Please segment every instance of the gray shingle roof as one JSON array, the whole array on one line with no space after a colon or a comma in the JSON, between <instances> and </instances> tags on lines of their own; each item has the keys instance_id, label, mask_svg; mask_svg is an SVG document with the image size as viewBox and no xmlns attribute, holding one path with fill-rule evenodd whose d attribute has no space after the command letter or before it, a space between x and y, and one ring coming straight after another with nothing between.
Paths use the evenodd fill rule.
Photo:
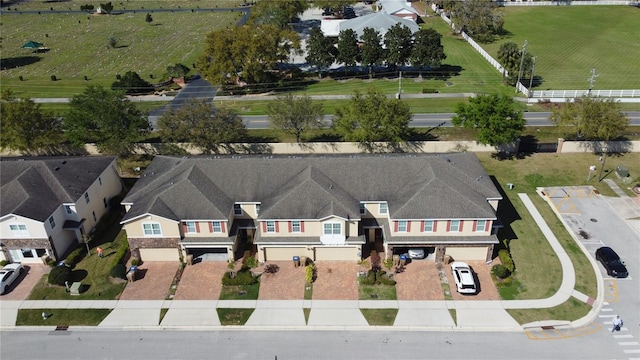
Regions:
<instances>
[{"instance_id":1,"label":"gray shingle roof","mask_svg":"<svg viewBox=\"0 0 640 360\"><path fill-rule=\"evenodd\" d=\"M202 157L180 158L157 155L122 203L134 204L124 218L125 222L148 212L178 221L188 219L226 219L230 213L234 202L261 202L260 219L317 219L333 215L352 219L359 218L359 201L388 201L391 219L495 218L495 214L486 199L502 197L473 153L452 153L452 154L324 156L288 157L284 156Z\"/></svg>"},{"instance_id":2,"label":"gray shingle roof","mask_svg":"<svg viewBox=\"0 0 640 360\"><path fill-rule=\"evenodd\" d=\"M2 158L0 162L0 216L14 214L40 221L44 221L51 215L53 211L63 203L75 203L106 168L114 161L115 157L36 157L26 158Z\"/></svg>"},{"instance_id":3,"label":"gray shingle roof","mask_svg":"<svg viewBox=\"0 0 640 360\"><path fill-rule=\"evenodd\" d=\"M359 17L339 23L339 31L350 29L354 31L360 39L363 34L365 28L371 28L377 31L382 37L393 26L397 24L408 27L412 33L415 33L421 29L414 21L405 19L382 12L379 12Z\"/></svg>"}]
</instances>

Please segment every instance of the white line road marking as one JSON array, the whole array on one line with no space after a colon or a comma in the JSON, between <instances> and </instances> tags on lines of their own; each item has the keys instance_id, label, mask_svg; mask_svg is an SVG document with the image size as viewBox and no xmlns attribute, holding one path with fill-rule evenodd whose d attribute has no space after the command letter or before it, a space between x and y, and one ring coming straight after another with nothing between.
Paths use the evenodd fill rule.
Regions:
<instances>
[{"instance_id":1,"label":"white line road marking","mask_svg":"<svg viewBox=\"0 0 640 360\"><path fill-rule=\"evenodd\" d=\"M636 342L619 342L618 345L623 346L635 346L640 344L640 343Z\"/></svg>"},{"instance_id":2,"label":"white line road marking","mask_svg":"<svg viewBox=\"0 0 640 360\"><path fill-rule=\"evenodd\" d=\"M601 310L601 311L606 312L613 311L613 309L609 308L604 308L602 309Z\"/></svg>"},{"instance_id":3,"label":"white line road marking","mask_svg":"<svg viewBox=\"0 0 640 360\"><path fill-rule=\"evenodd\" d=\"M633 338L633 335L629 334L623 334L619 335L614 335L613 337L617 339L628 338Z\"/></svg>"},{"instance_id":4,"label":"white line road marking","mask_svg":"<svg viewBox=\"0 0 640 360\"><path fill-rule=\"evenodd\" d=\"M624 353L630 354L631 353L640 353L640 349L634 349L632 350L624 350Z\"/></svg>"}]
</instances>

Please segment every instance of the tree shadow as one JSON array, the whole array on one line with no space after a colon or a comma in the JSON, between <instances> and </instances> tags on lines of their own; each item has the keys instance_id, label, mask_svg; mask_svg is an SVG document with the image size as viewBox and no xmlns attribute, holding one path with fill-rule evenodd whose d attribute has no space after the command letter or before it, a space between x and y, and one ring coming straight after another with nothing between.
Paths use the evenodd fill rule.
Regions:
<instances>
[{"instance_id":1,"label":"tree shadow","mask_svg":"<svg viewBox=\"0 0 640 360\"><path fill-rule=\"evenodd\" d=\"M36 63L42 60L42 58L38 56L24 56L22 57L18 57L6 58L0 59L0 69L5 70L16 68L23 66L25 66Z\"/></svg>"},{"instance_id":2,"label":"tree shadow","mask_svg":"<svg viewBox=\"0 0 640 360\"><path fill-rule=\"evenodd\" d=\"M461 72L465 69L458 65L454 65L442 64L439 68L426 71L422 72L422 76L426 79L441 80L447 80L454 76L459 76Z\"/></svg>"},{"instance_id":3,"label":"tree shadow","mask_svg":"<svg viewBox=\"0 0 640 360\"><path fill-rule=\"evenodd\" d=\"M72 271L69 278L70 282L80 282L85 279L88 275L88 271L83 269L78 269Z\"/></svg>"}]
</instances>

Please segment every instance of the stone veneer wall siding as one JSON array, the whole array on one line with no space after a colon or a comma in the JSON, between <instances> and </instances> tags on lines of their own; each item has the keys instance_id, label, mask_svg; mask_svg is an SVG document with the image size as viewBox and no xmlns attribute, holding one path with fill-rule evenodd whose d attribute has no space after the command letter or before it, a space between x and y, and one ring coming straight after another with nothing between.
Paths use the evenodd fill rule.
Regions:
<instances>
[{"instance_id":1,"label":"stone veneer wall siding","mask_svg":"<svg viewBox=\"0 0 640 360\"><path fill-rule=\"evenodd\" d=\"M129 247L132 252L135 250L142 248L177 248L180 242L180 238L159 238L146 237L142 238L128 238Z\"/></svg>"},{"instance_id":2,"label":"stone veneer wall siding","mask_svg":"<svg viewBox=\"0 0 640 360\"><path fill-rule=\"evenodd\" d=\"M61 260L56 258L56 253L48 239L44 238L31 238L27 239L1 239L3 247L6 251L6 256L8 260L10 257L9 250L27 248L35 249L40 248L48 249L47 250L50 256L55 260Z\"/></svg>"}]
</instances>

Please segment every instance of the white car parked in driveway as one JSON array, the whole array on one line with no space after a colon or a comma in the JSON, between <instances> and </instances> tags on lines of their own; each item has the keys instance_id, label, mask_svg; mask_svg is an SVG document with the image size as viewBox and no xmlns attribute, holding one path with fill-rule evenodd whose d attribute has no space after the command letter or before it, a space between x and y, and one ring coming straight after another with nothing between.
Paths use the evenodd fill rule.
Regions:
<instances>
[{"instance_id":1,"label":"white car parked in driveway","mask_svg":"<svg viewBox=\"0 0 640 360\"><path fill-rule=\"evenodd\" d=\"M457 261L451 264L451 268L453 277L456 284L456 292L463 294L476 294L477 288L473 273L471 269L467 263Z\"/></svg>"},{"instance_id":2,"label":"white car parked in driveway","mask_svg":"<svg viewBox=\"0 0 640 360\"><path fill-rule=\"evenodd\" d=\"M0 277L1 281L0 286L0 294L4 294L7 293L10 287L17 278L22 274L24 270L21 263L12 263L7 265L0 270Z\"/></svg>"}]
</instances>

